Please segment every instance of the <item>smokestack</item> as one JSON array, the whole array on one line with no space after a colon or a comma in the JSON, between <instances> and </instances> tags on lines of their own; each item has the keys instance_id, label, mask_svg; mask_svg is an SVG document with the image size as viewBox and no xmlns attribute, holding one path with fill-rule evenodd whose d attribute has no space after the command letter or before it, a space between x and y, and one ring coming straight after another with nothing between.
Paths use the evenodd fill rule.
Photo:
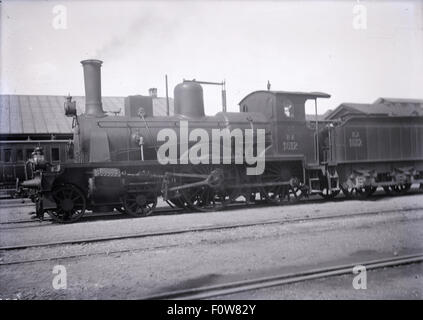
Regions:
<instances>
[{"instance_id":1,"label":"smokestack","mask_svg":"<svg viewBox=\"0 0 423 320\"><path fill-rule=\"evenodd\" d=\"M90 116L101 117L105 116L102 106L101 97L101 69L102 61L93 59L80 61L83 67L84 74L85 92L85 100L86 104L85 109L85 114Z\"/></svg>"}]
</instances>

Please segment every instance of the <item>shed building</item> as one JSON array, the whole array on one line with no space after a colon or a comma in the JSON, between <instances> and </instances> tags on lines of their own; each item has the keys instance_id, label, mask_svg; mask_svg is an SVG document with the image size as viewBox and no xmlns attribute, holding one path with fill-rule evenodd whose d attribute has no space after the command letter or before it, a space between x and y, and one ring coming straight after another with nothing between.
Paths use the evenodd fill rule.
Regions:
<instances>
[{"instance_id":1,"label":"shed building","mask_svg":"<svg viewBox=\"0 0 423 320\"><path fill-rule=\"evenodd\" d=\"M355 115L378 116L423 116L423 100L411 99L397 99L379 98L373 103L343 103L340 105L326 116L326 120L330 120L341 119Z\"/></svg>"}]
</instances>

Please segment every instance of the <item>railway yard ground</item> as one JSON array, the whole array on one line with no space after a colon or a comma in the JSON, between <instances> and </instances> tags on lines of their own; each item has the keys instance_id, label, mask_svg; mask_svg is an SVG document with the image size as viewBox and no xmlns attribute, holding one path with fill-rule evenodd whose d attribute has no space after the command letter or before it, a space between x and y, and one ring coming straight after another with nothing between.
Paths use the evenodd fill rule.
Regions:
<instances>
[{"instance_id":1,"label":"railway yard ground","mask_svg":"<svg viewBox=\"0 0 423 320\"><path fill-rule=\"evenodd\" d=\"M130 218L118 213L88 215L79 222L71 224L57 224L48 219L44 221L33 220L29 214L34 208L30 204L12 200L2 200L0 204L0 299L156 299L160 298L265 299L423 299L423 193L415 190L404 196L385 196L380 191L367 200L349 200L340 196L332 201L324 201L313 198L298 203L276 206L262 205L236 206L224 211L191 213L169 209L162 202L157 214L142 218ZM353 274L352 269L360 265L366 267L365 279L360 277L358 289L354 284L363 271ZM58 275L64 276L63 269L66 276L65 287L54 288Z\"/></svg>"}]
</instances>

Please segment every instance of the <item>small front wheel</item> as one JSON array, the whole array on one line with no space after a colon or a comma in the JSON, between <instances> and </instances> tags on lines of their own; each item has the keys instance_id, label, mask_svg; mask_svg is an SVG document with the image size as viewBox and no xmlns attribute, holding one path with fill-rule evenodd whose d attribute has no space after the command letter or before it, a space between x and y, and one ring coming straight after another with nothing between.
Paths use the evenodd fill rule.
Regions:
<instances>
[{"instance_id":1,"label":"small front wheel","mask_svg":"<svg viewBox=\"0 0 423 320\"><path fill-rule=\"evenodd\" d=\"M74 222L78 220L84 215L86 208L86 200L85 196L80 189L73 185L69 184L66 184L59 187L53 191L52 196L57 205L56 209L52 210L48 210L47 212L51 217L54 221L62 223L69 223Z\"/></svg>"}]
</instances>

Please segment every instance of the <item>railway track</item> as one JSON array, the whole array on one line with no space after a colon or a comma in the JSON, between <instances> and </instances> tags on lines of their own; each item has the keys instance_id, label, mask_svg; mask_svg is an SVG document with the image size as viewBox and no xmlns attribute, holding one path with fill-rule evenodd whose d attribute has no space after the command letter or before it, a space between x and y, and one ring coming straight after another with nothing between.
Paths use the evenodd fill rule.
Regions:
<instances>
[{"instance_id":1,"label":"railway track","mask_svg":"<svg viewBox=\"0 0 423 320\"><path fill-rule=\"evenodd\" d=\"M0 205L0 209L5 209L16 208L29 207L34 205L33 203L29 203L25 202L26 203L19 203L12 205Z\"/></svg>"},{"instance_id":2,"label":"railway track","mask_svg":"<svg viewBox=\"0 0 423 320\"><path fill-rule=\"evenodd\" d=\"M22 228L14 225L29 224L31 225L21 226L26 228L35 227L51 226L54 222L50 217L46 216L41 222L38 218L28 219L16 219L0 222L0 230L9 229ZM118 212L103 212L105 213L89 214L83 217L75 223L78 223L94 221L105 219L133 219L134 217ZM155 215L163 215L172 214L183 211L183 209L175 208L161 208L155 211ZM62 225L61 223L56 225Z\"/></svg>"},{"instance_id":3,"label":"railway track","mask_svg":"<svg viewBox=\"0 0 423 320\"><path fill-rule=\"evenodd\" d=\"M27 206L31 206L35 204L29 199L6 199L8 200L1 199L0 202L0 209L14 208L18 207Z\"/></svg>"},{"instance_id":4,"label":"railway track","mask_svg":"<svg viewBox=\"0 0 423 320\"><path fill-rule=\"evenodd\" d=\"M359 261L349 264L338 265L292 273L275 275L277 276L264 277L246 280L193 288L181 290L176 290L164 292L147 296L141 297L142 300L173 299L183 300L208 299L242 292L251 291L272 287L322 278L351 274L353 273L353 268L358 265L365 266L367 271L383 268L393 267L416 263L421 263L423 260L423 253L408 255L378 259L367 261Z\"/></svg>"},{"instance_id":5,"label":"railway track","mask_svg":"<svg viewBox=\"0 0 423 320\"><path fill-rule=\"evenodd\" d=\"M54 223L52 219L47 216L43 221L36 219L17 219L1 222L0 223L0 229L5 229L28 228L45 226L49 226ZM103 219L131 219L132 217L124 214L112 212L106 212L108 213L96 214L88 214L82 217L77 223L81 223L91 221L95 221ZM278 206L285 206L300 205L314 203L323 203L328 201L317 196L304 199L300 201L292 201L280 204ZM191 213L191 211L179 208L163 208L154 211L150 216L162 215L178 213ZM371 197L372 198L363 199L359 199L365 201L373 201L377 199L381 199L392 196L384 194L378 194ZM221 211L233 210L235 208L249 207L252 205L240 204L232 204ZM275 204L271 204L258 201L254 206L258 208L263 207L276 206ZM332 202L339 202L353 200L345 197L340 197L330 200ZM409 196L417 195L421 194L421 190L414 190L406 194ZM19 226L23 224L28 224L30 225ZM34 204L30 203L28 206Z\"/></svg>"},{"instance_id":6,"label":"railway track","mask_svg":"<svg viewBox=\"0 0 423 320\"><path fill-rule=\"evenodd\" d=\"M41 243L35 243L11 246L4 246L0 247L0 251L7 251L20 250L34 248L51 247L65 245L77 245L103 242L130 239L175 235L188 233L224 230L269 225L285 224L305 222L321 220L328 220L340 218L351 218L361 216L384 214L412 211L423 209L423 207L418 208L413 208L397 210L374 211L370 212L349 214L326 215L311 217L305 217L286 219L274 219L255 222L218 225L190 228L185 228L162 231L150 232L145 232L123 235L113 236L97 237ZM0 266L40 262L45 261L65 259L79 258L83 257L114 254L127 252L129 251L133 252L146 249L119 249L121 250L95 252L65 256L52 257L8 262L1 262Z\"/></svg>"}]
</instances>

